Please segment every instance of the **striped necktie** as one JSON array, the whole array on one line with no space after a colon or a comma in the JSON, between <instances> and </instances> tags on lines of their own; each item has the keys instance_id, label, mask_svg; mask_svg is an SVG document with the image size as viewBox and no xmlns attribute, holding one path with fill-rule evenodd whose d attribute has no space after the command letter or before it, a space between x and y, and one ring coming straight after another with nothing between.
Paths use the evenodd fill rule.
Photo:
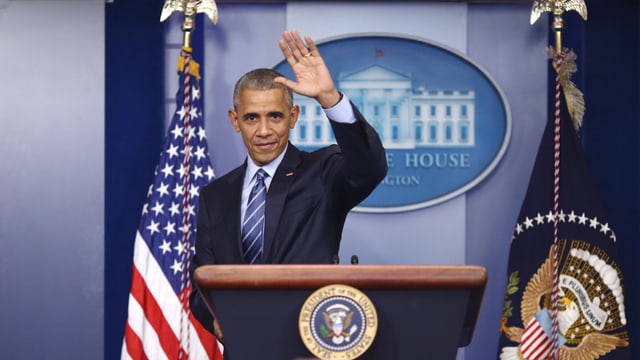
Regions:
<instances>
[{"instance_id":1,"label":"striped necktie","mask_svg":"<svg viewBox=\"0 0 640 360\"><path fill-rule=\"evenodd\" d=\"M250 193L242 227L242 241L243 255L248 264L262 263L262 258L264 231L264 220L266 195L267 191L264 180L268 175L263 169L259 169L256 174L256 182Z\"/></svg>"}]
</instances>

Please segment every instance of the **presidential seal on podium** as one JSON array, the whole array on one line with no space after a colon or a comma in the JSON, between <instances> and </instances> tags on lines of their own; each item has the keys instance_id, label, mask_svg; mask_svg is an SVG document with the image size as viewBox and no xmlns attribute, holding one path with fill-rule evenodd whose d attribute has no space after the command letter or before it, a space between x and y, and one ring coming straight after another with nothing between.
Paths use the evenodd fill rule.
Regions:
<instances>
[{"instance_id":1,"label":"presidential seal on podium","mask_svg":"<svg viewBox=\"0 0 640 360\"><path fill-rule=\"evenodd\" d=\"M328 285L318 289L309 296L302 306L299 317L299 330L302 341L310 352L320 359L328 359L349 360L359 358L371 345L376 335L378 323L377 313L373 303L363 292L351 286L337 284Z\"/></svg>"}]
</instances>

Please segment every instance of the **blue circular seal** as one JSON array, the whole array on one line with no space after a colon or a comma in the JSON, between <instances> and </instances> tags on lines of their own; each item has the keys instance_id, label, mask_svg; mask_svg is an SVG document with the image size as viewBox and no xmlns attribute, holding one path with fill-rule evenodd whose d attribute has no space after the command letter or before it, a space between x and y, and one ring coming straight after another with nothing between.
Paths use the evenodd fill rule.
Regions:
<instances>
[{"instance_id":1,"label":"blue circular seal","mask_svg":"<svg viewBox=\"0 0 640 360\"><path fill-rule=\"evenodd\" d=\"M299 321L300 336L309 351L320 359L344 359L349 360L358 358L369 348L375 338L378 322L375 307L368 297L357 289L349 286L336 284L326 286L317 290L307 298L300 312Z\"/></svg>"}]
</instances>

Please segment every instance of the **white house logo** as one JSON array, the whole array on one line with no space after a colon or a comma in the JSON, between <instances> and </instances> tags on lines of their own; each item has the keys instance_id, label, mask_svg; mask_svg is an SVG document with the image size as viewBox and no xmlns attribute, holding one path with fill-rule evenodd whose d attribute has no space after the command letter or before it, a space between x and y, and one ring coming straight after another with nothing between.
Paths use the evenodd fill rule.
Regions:
<instances>
[{"instance_id":1,"label":"white house logo","mask_svg":"<svg viewBox=\"0 0 640 360\"><path fill-rule=\"evenodd\" d=\"M375 191L354 210L364 212L396 212L418 209L437 204L464 193L484 179L499 162L508 145L511 128L510 112L503 93L486 72L464 55L442 46L419 39L385 35L359 35L325 41L318 45L333 75L337 87L350 98L380 135L387 151L388 174ZM297 125L290 135L291 142L301 149L309 151L336 142L329 123L315 100L296 96L295 101L301 110ZM287 76L293 76L284 62L273 67Z\"/></svg>"}]
</instances>

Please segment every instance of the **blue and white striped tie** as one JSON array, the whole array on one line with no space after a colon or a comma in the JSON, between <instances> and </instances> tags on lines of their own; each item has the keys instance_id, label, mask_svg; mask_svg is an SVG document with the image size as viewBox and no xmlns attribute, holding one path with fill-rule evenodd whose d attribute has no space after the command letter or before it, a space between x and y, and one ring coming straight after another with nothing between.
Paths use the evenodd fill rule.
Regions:
<instances>
[{"instance_id":1,"label":"blue and white striped tie","mask_svg":"<svg viewBox=\"0 0 640 360\"><path fill-rule=\"evenodd\" d=\"M256 182L250 193L242 227L242 241L243 255L245 259L249 264L262 263L262 258L264 231L265 203L267 191L264 180L268 175L263 169L259 169L256 175Z\"/></svg>"}]
</instances>

